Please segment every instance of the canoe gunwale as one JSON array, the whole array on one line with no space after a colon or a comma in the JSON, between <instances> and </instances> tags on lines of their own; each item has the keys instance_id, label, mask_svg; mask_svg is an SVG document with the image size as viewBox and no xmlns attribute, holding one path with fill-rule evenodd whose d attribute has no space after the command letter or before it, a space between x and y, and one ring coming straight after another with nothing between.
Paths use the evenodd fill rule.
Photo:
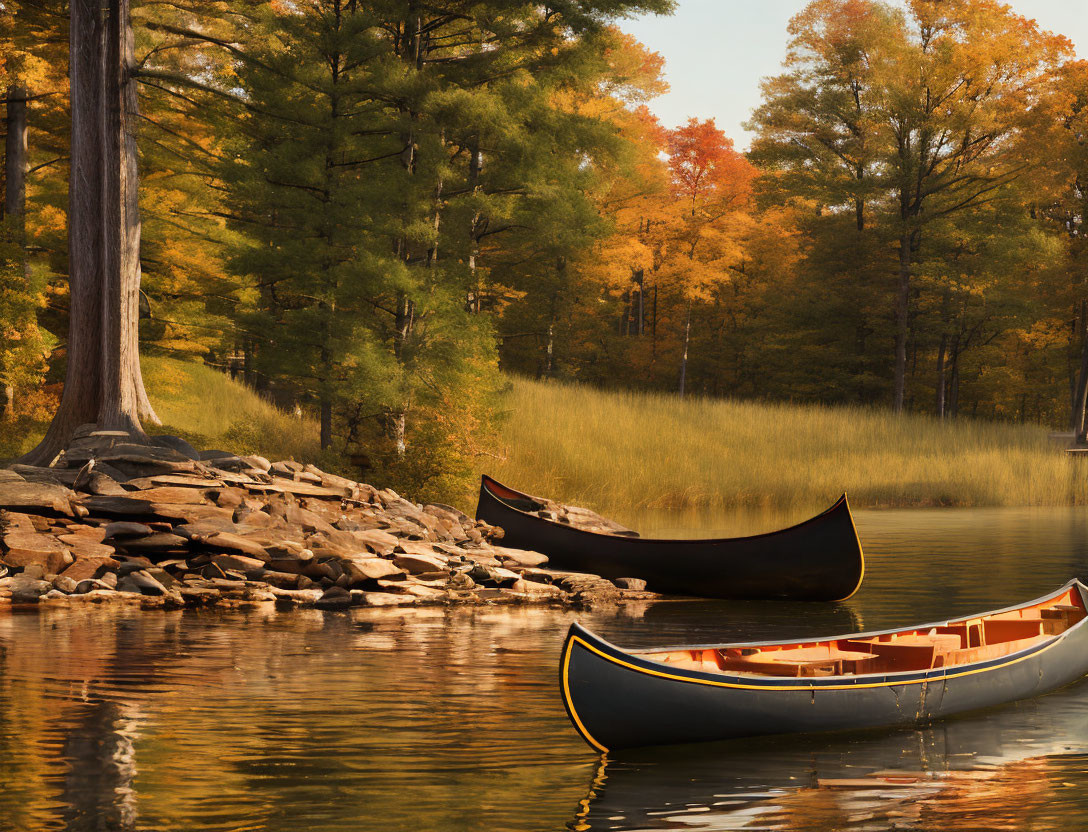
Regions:
<instances>
[{"instance_id":1,"label":"canoe gunwale","mask_svg":"<svg viewBox=\"0 0 1088 832\"><path fill-rule=\"evenodd\" d=\"M842 690L924 683L995 670L1018 662L1052 648L1080 629L1088 626L1088 615L1066 630L1045 641L1007 655L983 661L919 671L818 677L800 685L791 677L764 677L706 672L671 666L619 648L576 623L572 624L564 643L562 667L564 699L567 695L566 669L573 646L579 644L604 659L636 672L682 682L723 687L765 691L780 690ZM846 639L870 638L909 631L940 627L973 619L1015 611L1042 603L1065 594L1074 587L1080 590L1083 599L1088 601L1088 587L1076 578L1057 590L1030 601L973 615L961 616L943 621L885 630L810 639L681 646L653 648L654 651L716 649L805 644Z\"/></svg>"},{"instance_id":2,"label":"canoe gunwale","mask_svg":"<svg viewBox=\"0 0 1088 832\"><path fill-rule=\"evenodd\" d=\"M528 500L536 500L533 496L516 490L486 475L482 475L481 482L489 497L500 503L507 509L533 521L562 527L566 531L574 532L588 537L613 541L617 539L635 541L642 544L694 545L725 544L752 541L800 530L806 526L820 520L844 507L849 511L848 497L845 492L827 508L815 515L793 525L758 534L724 538L661 538L629 537L585 530L572 525L558 523L518 508L496 494L488 485L493 483ZM857 545L861 553L860 539Z\"/></svg>"}]
</instances>

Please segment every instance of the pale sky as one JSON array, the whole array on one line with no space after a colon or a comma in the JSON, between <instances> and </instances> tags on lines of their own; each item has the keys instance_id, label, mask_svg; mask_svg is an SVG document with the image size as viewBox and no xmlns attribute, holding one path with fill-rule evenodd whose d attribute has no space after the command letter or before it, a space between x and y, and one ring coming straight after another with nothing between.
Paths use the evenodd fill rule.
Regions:
<instances>
[{"instance_id":1,"label":"pale sky","mask_svg":"<svg viewBox=\"0 0 1088 832\"><path fill-rule=\"evenodd\" d=\"M666 62L666 76L672 90L649 105L666 127L675 127L693 116L703 119L714 117L718 126L736 141L737 149L746 149L751 137L740 127L760 101L759 80L778 73L785 53L788 20L806 5L808 0L679 0L677 12L668 18L648 17L625 21L621 26L652 50L662 54ZM1081 57L1088 55L1088 4L1083 0L1009 0L1009 4L1020 14L1037 19L1043 28L1064 35L1074 42Z\"/></svg>"}]
</instances>

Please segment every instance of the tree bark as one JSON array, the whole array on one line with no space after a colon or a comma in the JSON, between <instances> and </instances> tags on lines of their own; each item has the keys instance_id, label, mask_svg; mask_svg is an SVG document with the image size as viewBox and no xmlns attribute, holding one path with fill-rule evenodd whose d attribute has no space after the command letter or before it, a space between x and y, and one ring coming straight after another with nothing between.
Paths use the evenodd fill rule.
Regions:
<instances>
[{"instance_id":1,"label":"tree bark","mask_svg":"<svg viewBox=\"0 0 1088 832\"><path fill-rule=\"evenodd\" d=\"M958 417L959 407L959 393L960 371L959 361L960 357L960 334L956 333L953 338L953 341L950 352L951 370L950 387L948 409L948 414L950 418L954 419Z\"/></svg>"},{"instance_id":2,"label":"tree bark","mask_svg":"<svg viewBox=\"0 0 1088 832\"><path fill-rule=\"evenodd\" d=\"M1088 321L1085 316L1088 311L1088 302L1082 301L1079 327L1081 331L1081 356L1073 398L1071 418L1070 423L1078 444L1085 431L1086 419L1086 403L1088 403Z\"/></svg>"},{"instance_id":3,"label":"tree bark","mask_svg":"<svg viewBox=\"0 0 1088 832\"><path fill-rule=\"evenodd\" d=\"M10 241L18 251L18 262L13 264L16 268L21 267L24 277L29 280L29 259L27 255L26 225L25 221L27 160L27 137L28 127L27 108L28 92L25 86L14 82L8 89L6 99L6 136L4 160L5 196L2 215L5 220ZM6 421L14 419L15 391L13 385L5 381L0 384L0 418Z\"/></svg>"},{"instance_id":4,"label":"tree bark","mask_svg":"<svg viewBox=\"0 0 1088 832\"><path fill-rule=\"evenodd\" d=\"M24 458L31 463L47 464L65 447L76 427L94 422L102 429L125 430L142 437L141 415L156 421L144 390L138 355L139 262L140 228L137 187L136 124L137 120L133 44L128 0L71 0L70 68L72 129L69 192L69 258L70 312L67 373L61 402L43 442Z\"/></svg>"},{"instance_id":5,"label":"tree bark","mask_svg":"<svg viewBox=\"0 0 1088 832\"><path fill-rule=\"evenodd\" d=\"M27 103L28 95L26 87L16 82L8 88L6 101L5 190L4 215L13 224L12 231L21 242L25 215L27 160Z\"/></svg>"},{"instance_id":6,"label":"tree bark","mask_svg":"<svg viewBox=\"0 0 1088 832\"><path fill-rule=\"evenodd\" d=\"M947 333L942 331L937 360L936 408L936 414L938 418L943 419L945 414L946 378L946 363L945 359L947 346Z\"/></svg>"},{"instance_id":7,"label":"tree bark","mask_svg":"<svg viewBox=\"0 0 1088 832\"><path fill-rule=\"evenodd\" d=\"M692 311L692 304L689 299L687 310L680 372L679 383L679 395L682 399L685 395L686 381L686 373L688 358L690 334Z\"/></svg>"}]
</instances>

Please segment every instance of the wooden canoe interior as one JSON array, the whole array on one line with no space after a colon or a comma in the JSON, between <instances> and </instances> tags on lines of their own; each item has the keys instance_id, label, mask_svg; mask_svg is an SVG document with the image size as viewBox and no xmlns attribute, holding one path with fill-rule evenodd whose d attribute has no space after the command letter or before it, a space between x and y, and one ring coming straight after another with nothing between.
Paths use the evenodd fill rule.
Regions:
<instances>
[{"instance_id":1,"label":"wooden canoe interior","mask_svg":"<svg viewBox=\"0 0 1088 832\"><path fill-rule=\"evenodd\" d=\"M513 490L494 481L489 481L485 486L488 492L512 507L525 512L535 512L544 508L544 504L522 493Z\"/></svg>"},{"instance_id":2,"label":"wooden canoe interior","mask_svg":"<svg viewBox=\"0 0 1088 832\"><path fill-rule=\"evenodd\" d=\"M829 641L776 645L639 652L638 656L675 667L710 672L794 678L908 672L976 663L1002 657L1054 638L1084 618L1087 614L1079 591L1074 587L1067 592L1036 605L954 622L941 626L908 630L871 637L849 637Z\"/></svg>"}]
</instances>

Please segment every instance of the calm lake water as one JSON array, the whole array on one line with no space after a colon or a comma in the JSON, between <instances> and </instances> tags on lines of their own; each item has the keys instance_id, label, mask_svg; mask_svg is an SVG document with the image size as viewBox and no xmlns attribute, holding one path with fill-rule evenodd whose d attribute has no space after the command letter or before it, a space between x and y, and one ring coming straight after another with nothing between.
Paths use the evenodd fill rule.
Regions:
<instances>
[{"instance_id":1,"label":"calm lake water","mask_svg":"<svg viewBox=\"0 0 1088 832\"><path fill-rule=\"evenodd\" d=\"M1033 701L918 729L766 740L637 752L603 760L584 745L568 723L557 693L557 652L573 613L552 610L482 609L333 613L161 614L90 610L0 616L0 830L440 830L1078 830L1088 828L1088 682ZM1088 577L1088 510L943 510L858 512L858 524L869 557L866 584L844 605L672 602L576 616L621 646L824 635L946 618L1025 600L1054 589L1073 576ZM681 518L684 528L731 535L799 518ZM680 518L642 517L643 531L681 533Z\"/></svg>"}]
</instances>

